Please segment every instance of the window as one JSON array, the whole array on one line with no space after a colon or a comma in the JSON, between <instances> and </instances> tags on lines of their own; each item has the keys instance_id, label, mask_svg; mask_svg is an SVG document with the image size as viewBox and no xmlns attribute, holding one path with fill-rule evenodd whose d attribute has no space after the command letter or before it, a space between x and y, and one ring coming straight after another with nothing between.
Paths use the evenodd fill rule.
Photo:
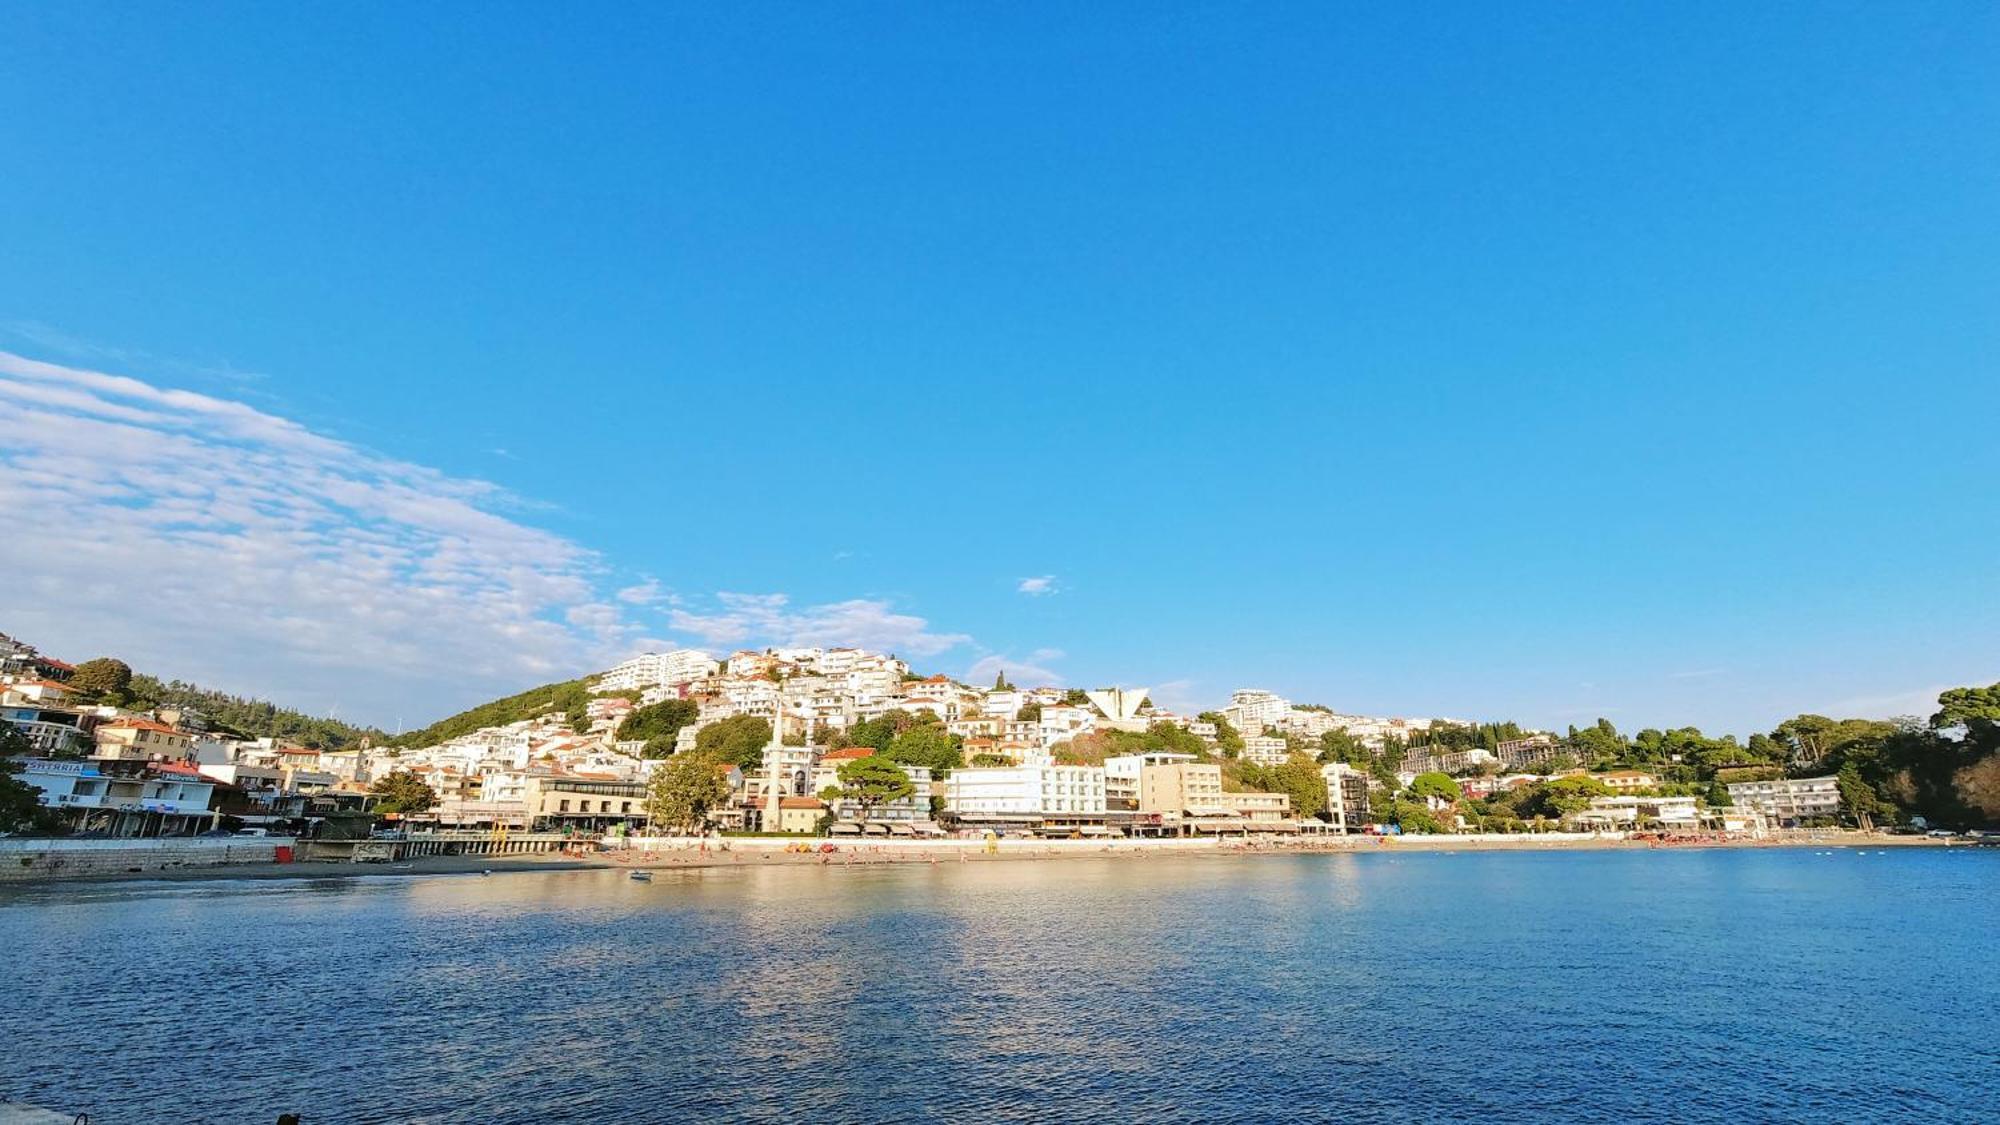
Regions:
<instances>
[{"instance_id":1,"label":"window","mask_svg":"<svg viewBox=\"0 0 2000 1125\"><path fill-rule=\"evenodd\" d=\"M561 813L567 813L569 810L569 806L570 802L566 799L559 801L558 811Z\"/></svg>"}]
</instances>

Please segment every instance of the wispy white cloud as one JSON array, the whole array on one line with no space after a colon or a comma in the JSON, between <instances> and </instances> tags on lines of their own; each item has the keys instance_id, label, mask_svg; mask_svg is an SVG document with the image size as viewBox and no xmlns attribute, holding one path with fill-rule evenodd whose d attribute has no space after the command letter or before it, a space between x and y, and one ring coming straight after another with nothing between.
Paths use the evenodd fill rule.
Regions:
<instances>
[{"instance_id":1,"label":"wispy white cloud","mask_svg":"<svg viewBox=\"0 0 2000 1125\"><path fill-rule=\"evenodd\" d=\"M142 368L179 377L241 385L255 384L268 378L262 373L243 370L225 360L198 362L89 341L51 326L31 321L11 321L0 325L0 333L31 344L34 350L61 355L80 362Z\"/></svg>"},{"instance_id":2,"label":"wispy white cloud","mask_svg":"<svg viewBox=\"0 0 2000 1125\"><path fill-rule=\"evenodd\" d=\"M858 599L794 608L786 594L721 593L715 596L713 609L674 608L669 615L669 628L719 646L751 643L806 646L854 646L895 653L906 658L935 656L972 641L967 634L933 631L925 618L894 611L886 600Z\"/></svg>"},{"instance_id":3,"label":"wispy white cloud","mask_svg":"<svg viewBox=\"0 0 2000 1125\"><path fill-rule=\"evenodd\" d=\"M1059 660L1064 656L1062 650L1045 648L1034 650L1026 658L997 653L985 654L969 666L963 678L965 682L976 685L987 685L1004 672L1009 682L1022 687L1051 686L1063 686L1067 683L1064 674L1048 666L1051 662Z\"/></svg>"},{"instance_id":4,"label":"wispy white cloud","mask_svg":"<svg viewBox=\"0 0 2000 1125\"><path fill-rule=\"evenodd\" d=\"M1021 578L1017 586L1017 592L1034 597L1051 595L1058 592L1055 575L1038 576Z\"/></svg>"},{"instance_id":5,"label":"wispy white cloud","mask_svg":"<svg viewBox=\"0 0 2000 1125\"><path fill-rule=\"evenodd\" d=\"M627 604L645 606L668 600L669 596L659 580L649 577L639 583L619 589L616 594L618 600Z\"/></svg>"},{"instance_id":6,"label":"wispy white cloud","mask_svg":"<svg viewBox=\"0 0 2000 1125\"><path fill-rule=\"evenodd\" d=\"M1956 684L1939 684L1884 694L1851 697L1831 703L1821 713L1837 718L1855 717L1862 718L1897 718L1907 716L1927 718L1938 711L1938 697Z\"/></svg>"},{"instance_id":7,"label":"wispy white cloud","mask_svg":"<svg viewBox=\"0 0 2000 1125\"><path fill-rule=\"evenodd\" d=\"M1190 679L1177 679L1160 683L1149 690L1149 695L1155 707L1181 714L1198 714L1203 708L1193 694L1197 682Z\"/></svg>"},{"instance_id":8,"label":"wispy white cloud","mask_svg":"<svg viewBox=\"0 0 2000 1125\"><path fill-rule=\"evenodd\" d=\"M1718 667L1674 672L1669 674L1669 679L1680 680L1707 679L1718 677L1726 674L1728 669Z\"/></svg>"},{"instance_id":9,"label":"wispy white cloud","mask_svg":"<svg viewBox=\"0 0 2000 1125\"><path fill-rule=\"evenodd\" d=\"M143 667L223 688L270 695L314 709L343 699L351 715L386 724L400 714L427 719L502 689L604 666L646 639L597 588L605 565L590 549L500 514L515 504L497 487L378 455L241 403L0 352L0 506L14 525L0 540L0 571L9 575L7 630L75 658L114 652Z\"/></svg>"}]
</instances>

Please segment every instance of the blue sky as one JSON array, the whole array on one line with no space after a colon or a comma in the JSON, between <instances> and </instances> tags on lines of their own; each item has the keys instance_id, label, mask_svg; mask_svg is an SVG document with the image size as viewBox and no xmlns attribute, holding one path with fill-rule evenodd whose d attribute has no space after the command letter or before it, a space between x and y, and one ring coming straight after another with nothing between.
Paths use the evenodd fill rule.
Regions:
<instances>
[{"instance_id":1,"label":"blue sky","mask_svg":"<svg viewBox=\"0 0 2000 1125\"><path fill-rule=\"evenodd\" d=\"M1080 5L188 6L4 3L0 19L0 504L37 530L1 548L0 627L74 658L115 650L142 666L386 724L417 721L642 644L851 640L895 646L926 668L986 675L996 663L1076 684L1146 684L1174 705L1216 704L1244 685L1360 712L1757 730L1798 711L1916 712L1939 686L2000 679L2000 205L2000 14L1990 5ZM113 423L174 439L143 456Z\"/></svg>"}]
</instances>

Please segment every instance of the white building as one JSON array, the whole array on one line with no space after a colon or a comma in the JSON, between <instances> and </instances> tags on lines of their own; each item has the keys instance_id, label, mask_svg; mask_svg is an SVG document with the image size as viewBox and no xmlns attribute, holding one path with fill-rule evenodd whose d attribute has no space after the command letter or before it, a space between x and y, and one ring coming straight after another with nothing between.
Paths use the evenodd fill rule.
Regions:
<instances>
[{"instance_id":1,"label":"white building","mask_svg":"<svg viewBox=\"0 0 2000 1125\"><path fill-rule=\"evenodd\" d=\"M1243 759L1263 766L1274 766L1283 764L1290 756L1289 744L1285 738L1281 737L1257 734L1244 737L1244 748L1241 755Z\"/></svg>"},{"instance_id":2,"label":"white building","mask_svg":"<svg viewBox=\"0 0 2000 1125\"><path fill-rule=\"evenodd\" d=\"M1275 726L1291 712L1290 702L1274 693L1259 689L1240 689L1232 693L1231 702L1222 713L1241 734L1261 734L1267 726Z\"/></svg>"},{"instance_id":3,"label":"white building","mask_svg":"<svg viewBox=\"0 0 2000 1125\"><path fill-rule=\"evenodd\" d=\"M209 809L216 782L192 766L166 762L62 761L30 759L23 762L19 779L41 791L41 803L53 810L73 829L103 831L114 837L189 834L214 825Z\"/></svg>"},{"instance_id":4,"label":"white building","mask_svg":"<svg viewBox=\"0 0 2000 1125\"><path fill-rule=\"evenodd\" d=\"M1731 783L1727 787L1733 804L1755 808L1771 821L1780 825L1791 825L1809 819L1837 817L1841 808L1841 798L1835 776Z\"/></svg>"},{"instance_id":5,"label":"white building","mask_svg":"<svg viewBox=\"0 0 2000 1125\"><path fill-rule=\"evenodd\" d=\"M1051 831L1102 825L1106 817L1106 770L1102 767L1043 765L1024 765L1001 767L962 768L952 771L945 783L946 810L965 827L1048 829Z\"/></svg>"},{"instance_id":6,"label":"white building","mask_svg":"<svg viewBox=\"0 0 2000 1125\"><path fill-rule=\"evenodd\" d=\"M720 665L698 650L676 650L665 653L648 652L621 663L601 676L595 688L600 691L622 691L660 686L677 687L714 674Z\"/></svg>"},{"instance_id":7,"label":"white building","mask_svg":"<svg viewBox=\"0 0 2000 1125\"><path fill-rule=\"evenodd\" d=\"M1368 775L1345 762L1333 762L1322 765L1321 772L1328 789L1328 816L1335 832L1357 832L1365 826L1369 818Z\"/></svg>"}]
</instances>

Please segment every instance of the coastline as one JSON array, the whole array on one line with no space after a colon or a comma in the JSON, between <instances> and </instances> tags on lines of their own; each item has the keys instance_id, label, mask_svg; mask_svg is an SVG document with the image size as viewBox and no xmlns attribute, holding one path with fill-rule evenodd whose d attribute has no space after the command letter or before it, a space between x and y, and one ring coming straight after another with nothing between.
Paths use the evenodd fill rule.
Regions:
<instances>
[{"instance_id":1,"label":"coastline","mask_svg":"<svg viewBox=\"0 0 2000 1125\"><path fill-rule=\"evenodd\" d=\"M710 841L707 850L694 840L662 848L603 851L591 856L431 856L387 863L307 862L234 864L144 872L118 872L22 880L0 885L0 889L40 890L59 886L145 882L186 883L496 875L523 872L625 870L646 872L784 866L842 868L864 866L1056 861L1086 859L1143 860L1162 857L1237 858L1317 854L1468 853L1521 853L1610 850L1668 851L1734 849L1860 849L1977 847L1968 843L1881 834L1831 833L1778 839L1714 839L1670 844L1613 837L1555 837L1548 835L1346 837L1302 843L1246 843L1234 840L1003 841L991 852L981 840L863 843L814 840L811 845L834 842L840 850L832 853L785 851L801 842L775 838L728 838Z\"/></svg>"}]
</instances>

